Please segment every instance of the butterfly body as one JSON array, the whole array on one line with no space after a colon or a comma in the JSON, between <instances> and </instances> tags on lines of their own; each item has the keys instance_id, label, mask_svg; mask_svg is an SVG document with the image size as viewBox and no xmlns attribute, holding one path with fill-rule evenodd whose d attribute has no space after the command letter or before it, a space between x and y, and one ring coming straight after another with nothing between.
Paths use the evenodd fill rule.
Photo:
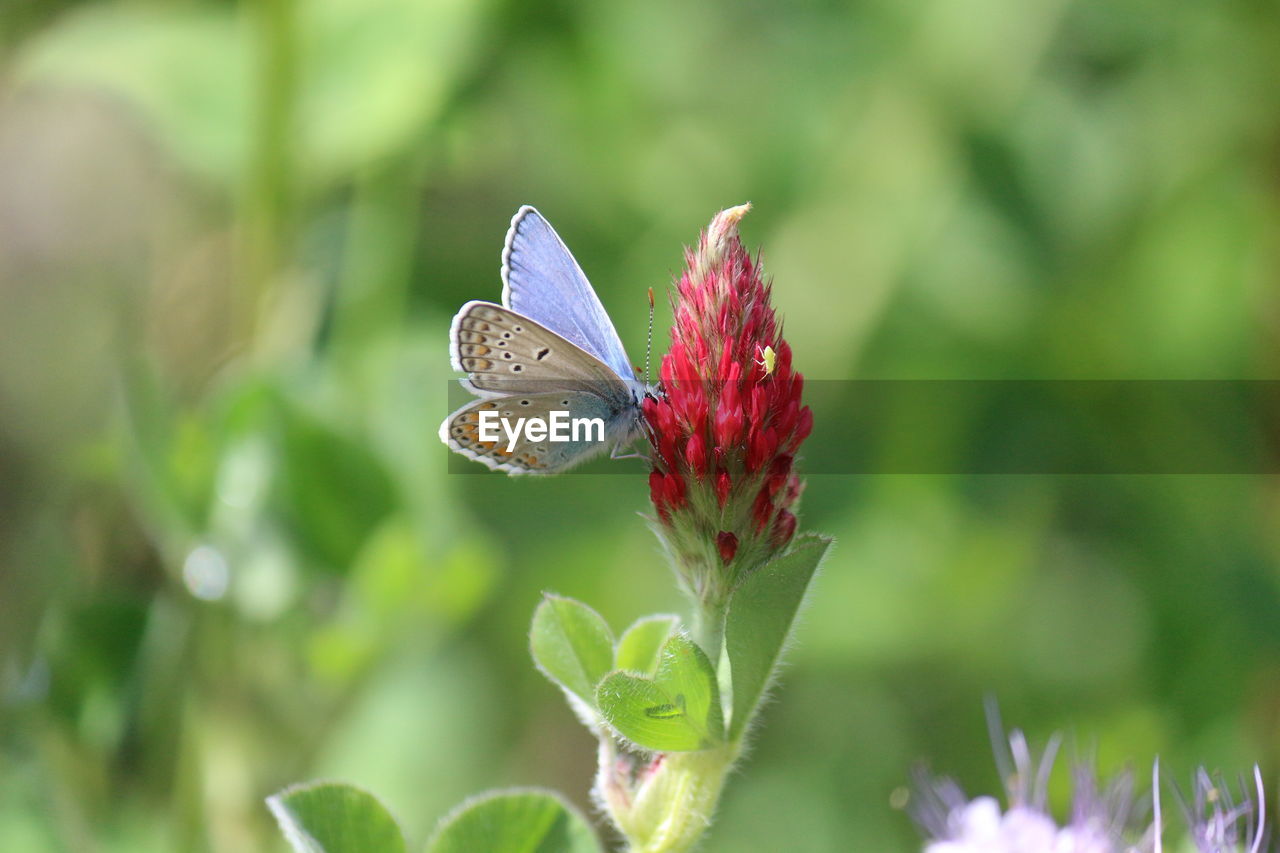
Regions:
<instances>
[{"instance_id":1,"label":"butterfly body","mask_svg":"<svg viewBox=\"0 0 1280 853\"><path fill-rule=\"evenodd\" d=\"M463 385L479 398L452 413L440 427L440 439L456 452L508 474L558 473L608 449L625 446L640 433L640 404L648 388L636 378L617 333L583 273L556 233L534 208L525 206L514 216L503 251L503 304L472 300L461 308L450 326L451 359L455 369L469 374ZM550 420L558 416L601 422L594 436L556 440L504 433L495 436L491 428L495 416L503 419L506 429L524 419Z\"/></svg>"}]
</instances>

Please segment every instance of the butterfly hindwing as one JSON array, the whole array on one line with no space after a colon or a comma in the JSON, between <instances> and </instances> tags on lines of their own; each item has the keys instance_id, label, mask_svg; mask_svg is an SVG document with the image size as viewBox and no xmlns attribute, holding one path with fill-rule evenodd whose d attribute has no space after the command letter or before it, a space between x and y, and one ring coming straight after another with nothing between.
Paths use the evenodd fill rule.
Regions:
<instances>
[{"instance_id":1,"label":"butterfly hindwing","mask_svg":"<svg viewBox=\"0 0 1280 853\"><path fill-rule=\"evenodd\" d=\"M525 205L513 217L507 236L503 255L502 276L504 284L503 304L539 323L597 357L623 379L636 379L617 332L582 270L557 233L535 208Z\"/></svg>"},{"instance_id":2,"label":"butterfly hindwing","mask_svg":"<svg viewBox=\"0 0 1280 853\"><path fill-rule=\"evenodd\" d=\"M512 474L548 474L557 473L591 458L611 446L628 441L634 436L636 421L628 411L612 408L598 395L577 391L558 390L554 392L535 393L478 399L453 412L440 427L440 437L451 449L490 468ZM570 441L529 441L518 427L520 419L539 418L548 423L556 411L567 412L569 418L586 420L599 419L600 426L579 422L576 441L572 426L566 428ZM504 420L517 434L515 440L500 426L488 437L497 439L485 442L481 429L482 418L486 412L492 412Z\"/></svg>"}]
</instances>

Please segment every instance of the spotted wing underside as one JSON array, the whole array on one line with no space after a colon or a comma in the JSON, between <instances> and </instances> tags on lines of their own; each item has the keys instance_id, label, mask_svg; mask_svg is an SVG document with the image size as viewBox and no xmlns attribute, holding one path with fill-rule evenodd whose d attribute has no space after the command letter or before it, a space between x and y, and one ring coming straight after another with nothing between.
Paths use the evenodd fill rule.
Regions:
<instances>
[{"instance_id":1,"label":"spotted wing underside","mask_svg":"<svg viewBox=\"0 0 1280 853\"><path fill-rule=\"evenodd\" d=\"M502 306L482 301L472 301L463 306L454 319L451 331L451 355L455 368L469 374L468 387L480 394L536 393L555 388L588 391L621 401L632 397L630 387L607 365L591 354L535 321Z\"/></svg>"},{"instance_id":2,"label":"spotted wing underside","mask_svg":"<svg viewBox=\"0 0 1280 853\"><path fill-rule=\"evenodd\" d=\"M440 437L451 449L490 468L512 474L545 474L558 473L595 456L619 442L626 442L634 433L635 418L629 410L611 409L599 395L561 390L554 392L488 397L475 400L453 412L440 427ZM520 431L511 447L511 437L500 425L490 436L497 435L497 440L486 441L481 429L482 413L493 412L514 429L519 418L540 418L549 423L553 411L567 412L570 419L598 419L604 424L600 430L580 423L575 441L572 426L566 428L570 441L530 441Z\"/></svg>"}]
</instances>

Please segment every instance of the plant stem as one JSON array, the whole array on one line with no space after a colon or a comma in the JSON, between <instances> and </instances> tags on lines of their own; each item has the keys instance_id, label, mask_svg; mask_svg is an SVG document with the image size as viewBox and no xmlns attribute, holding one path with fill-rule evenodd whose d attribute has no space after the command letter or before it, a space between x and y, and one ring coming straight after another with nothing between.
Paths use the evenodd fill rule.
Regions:
<instances>
[{"instance_id":1,"label":"plant stem","mask_svg":"<svg viewBox=\"0 0 1280 853\"><path fill-rule=\"evenodd\" d=\"M693 631L694 639L706 654L714 667L718 667L723 641L726 604L722 597L717 597L709 600L700 601L695 609Z\"/></svg>"},{"instance_id":2,"label":"plant stem","mask_svg":"<svg viewBox=\"0 0 1280 853\"><path fill-rule=\"evenodd\" d=\"M295 0L263 0L248 4L247 12L254 31L256 102L254 106L252 146L247 169L242 218L242 268L236 310L237 332L242 340L253 341L258 329L265 299L274 282L292 256L295 223L295 114L298 61Z\"/></svg>"},{"instance_id":3,"label":"plant stem","mask_svg":"<svg viewBox=\"0 0 1280 853\"><path fill-rule=\"evenodd\" d=\"M696 846L712 820L726 776L738 754L739 746L735 743L726 743L713 749L667 754L663 765L638 798L631 822L633 826L643 826L643 832L628 835L628 853L684 853Z\"/></svg>"},{"instance_id":4,"label":"plant stem","mask_svg":"<svg viewBox=\"0 0 1280 853\"><path fill-rule=\"evenodd\" d=\"M741 752L740 740L697 751L667 753L657 757L660 764L650 777L635 790L634 799L620 804L609 803L611 816L627 838L627 853L684 853L697 845L713 818L727 773ZM694 640L709 658L720 682L722 704L727 694L726 674L720 665L723 649L727 596L713 593L695 598L692 632ZM612 740L605 740L601 755L602 783L607 785L613 758Z\"/></svg>"},{"instance_id":5,"label":"plant stem","mask_svg":"<svg viewBox=\"0 0 1280 853\"><path fill-rule=\"evenodd\" d=\"M358 352L380 333L395 330L404 316L414 257L414 242L417 235L414 212L418 200L424 164L420 156L403 156L363 167L357 175L354 200L346 238L345 262L335 310L334 348L344 354Z\"/></svg>"}]
</instances>

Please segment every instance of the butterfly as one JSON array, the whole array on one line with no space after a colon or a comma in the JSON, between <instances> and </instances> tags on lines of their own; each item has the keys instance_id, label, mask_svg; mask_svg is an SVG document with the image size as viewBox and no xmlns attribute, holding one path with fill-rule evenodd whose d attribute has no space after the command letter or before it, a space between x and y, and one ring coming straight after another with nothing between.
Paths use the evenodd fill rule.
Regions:
<instances>
[{"instance_id":1,"label":"butterfly","mask_svg":"<svg viewBox=\"0 0 1280 853\"><path fill-rule=\"evenodd\" d=\"M510 475L559 473L611 447L615 455L641 433L641 402L649 390L637 377L614 326L574 257L548 222L533 206L521 206L511 221L502 253L502 305L479 300L465 303L451 322L450 353L454 369L469 375L461 384L478 398L448 415L439 429L440 439L452 450ZM538 418L546 423L562 416L571 420L582 419L587 429L562 430L560 437L517 428ZM498 418L507 425L494 431Z\"/></svg>"}]
</instances>

